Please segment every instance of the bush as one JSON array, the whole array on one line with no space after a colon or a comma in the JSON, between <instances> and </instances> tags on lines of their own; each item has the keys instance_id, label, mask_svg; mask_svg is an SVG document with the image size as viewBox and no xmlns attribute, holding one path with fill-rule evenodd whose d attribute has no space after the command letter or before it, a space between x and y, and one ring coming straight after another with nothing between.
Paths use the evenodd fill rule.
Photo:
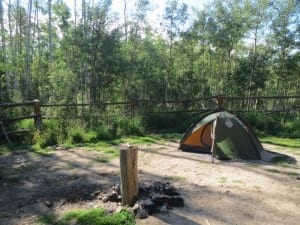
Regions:
<instances>
[{"instance_id":1,"label":"bush","mask_svg":"<svg viewBox=\"0 0 300 225\"><path fill-rule=\"evenodd\" d=\"M278 135L280 133L284 130L281 121L280 117L278 115L270 114L267 115L262 113L256 112L249 112L241 114L241 116L257 133L262 134Z\"/></svg>"},{"instance_id":2,"label":"bush","mask_svg":"<svg viewBox=\"0 0 300 225\"><path fill-rule=\"evenodd\" d=\"M45 148L49 146L57 145L58 144L57 135L53 130L48 130L43 132L37 131L34 135L33 141L34 139L36 143L40 145L41 148Z\"/></svg>"},{"instance_id":3,"label":"bush","mask_svg":"<svg viewBox=\"0 0 300 225\"><path fill-rule=\"evenodd\" d=\"M67 139L71 144L75 144L87 142L86 141L87 138L85 137L86 133L85 128L81 126L79 125L81 124L77 124L70 127L68 127L67 132Z\"/></svg>"},{"instance_id":4,"label":"bush","mask_svg":"<svg viewBox=\"0 0 300 225\"><path fill-rule=\"evenodd\" d=\"M286 121L283 125L283 128L285 132L285 136L287 137L294 138L300 137L300 118L296 118L296 119Z\"/></svg>"},{"instance_id":5,"label":"bush","mask_svg":"<svg viewBox=\"0 0 300 225\"><path fill-rule=\"evenodd\" d=\"M193 116L187 113L183 113L179 112L180 113L157 113L149 114L145 119L147 125L147 129L154 130L162 130L180 132L184 132L190 124L191 124L198 118L193 118Z\"/></svg>"},{"instance_id":6,"label":"bush","mask_svg":"<svg viewBox=\"0 0 300 225\"><path fill-rule=\"evenodd\" d=\"M141 117L136 116L131 118L124 117L119 119L119 121L117 121L116 130L119 126L119 128L117 131L117 135L132 135L143 136L145 133L145 128L142 121Z\"/></svg>"},{"instance_id":7,"label":"bush","mask_svg":"<svg viewBox=\"0 0 300 225\"><path fill-rule=\"evenodd\" d=\"M118 133L114 130L117 128L113 128L116 126L114 125L110 126L105 124L101 125L100 124L98 128L96 128L96 139L99 140L111 140L115 138L116 138L117 134L115 133Z\"/></svg>"},{"instance_id":8,"label":"bush","mask_svg":"<svg viewBox=\"0 0 300 225\"><path fill-rule=\"evenodd\" d=\"M34 134L32 139L34 144L39 144L41 148L47 148L45 147L50 146L56 145L58 144L60 140L64 139L63 134L63 129L61 123L57 120L47 120L49 121L44 121L43 126L43 130L41 131L36 131Z\"/></svg>"}]
</instances>

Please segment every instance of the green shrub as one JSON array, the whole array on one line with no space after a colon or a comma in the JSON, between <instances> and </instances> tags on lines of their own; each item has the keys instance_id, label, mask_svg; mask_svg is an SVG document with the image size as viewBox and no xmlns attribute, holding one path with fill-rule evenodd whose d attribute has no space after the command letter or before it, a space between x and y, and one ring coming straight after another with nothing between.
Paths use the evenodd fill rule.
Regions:
<instances>
[{"instance_id":1,"label":"green shrub","mask_svg":"<svg viewBox=\"0 0 300 225\"><path fill-rule=\"evenodd\" d=\"M96 136L97 140L111 140L115 138L116 136L116 132L114 132L112 126L111 126L104 124L102 125L98 125L100 126L96 128Z\"/></svg>"},{"instance_id":2,"label":"green shrub","mask_svg":"<svg viewBox=\"0 0 300 225\"><path fill-rule=\"evenodd\" d=\"M258 112L246 112L248 113L243 113L241 116L256 132L260 134L264 134L277 135L283 131L283 127L281 123L281 119L279 115L269 114L265 114Z\"/></svg>"},{"instance_id":3,"label":"green shrub","mask_svg":"<svg viewBox=\"0 0 300 225\"><path fill-rule=\"evenodd\" d=\"M295 138L300 137L300 118L296 118L291 120L286 121L283 125L284 130L286 135L285 135L286 137Z\"/></svg>"},{"instance_id":4,"label":"green shrub","mask_svg":"<svg viewBox=\"0 0 300 225\"><path fill-rule=\"evenodd\" d=\"M196 119L201 117L193 118L192 114L179 112L177 113L157 113L149 114L145 119L147 127L147 129L154 130L160 130L173 131L180 132L181 133L185 131L189 125L193 123Z\"/></svg>"},{"instance_id":5,"label":"green shrub","mask_svg":"<svg viewBox=\"0 0 300 225\"><path fill-rule=\"evenodd\" d=\"M117 125L119 128L117 135L134 135L141 136L145 134L145 128L142 121L141 117L135 116L136 117L128 118L126 117L120 118Z\"/></svg>"},{"instance_id":6,"label":"green shrub","mask_svg":"<svg viewBox=\"0 0 300 225\"><path fill-rule=\"evenodd\" d=\"M45 120L43 123L43 129L40 131L36 131L34 134L32 140L34 145L35 144L39 144L41 148L45 148L49 146L57 145L58 143L64 139L63 130L61 123L57 120Z\"/></svg>"},{"instance_id":7,"label":"green shrub","mask_svg":"<svg viewBox=\"0 0 300 225\"><path fill-rule=\"evenodd\" d=\"M57 135L54 130L46 130L48 131L43 131L41 134L40 131L37 131L34 136L34 140L36 140L36 143L40 145L41 148L45 148L49 146L57 145L58 144L58 140Z\"/></svg>"},{"instance_id":8,"label":"green shrub","mask_svg":"<svg viewBox=\"0 0 300 225\"><path fill-rule=\"evenodd\" d=\"M77 126L73 126L75 127L69 127L67 130L67 138L70 143L73 144L83 143L86 142L85 133L86 135L85 129L83 127Z\"/></svg>"}]
</instances>

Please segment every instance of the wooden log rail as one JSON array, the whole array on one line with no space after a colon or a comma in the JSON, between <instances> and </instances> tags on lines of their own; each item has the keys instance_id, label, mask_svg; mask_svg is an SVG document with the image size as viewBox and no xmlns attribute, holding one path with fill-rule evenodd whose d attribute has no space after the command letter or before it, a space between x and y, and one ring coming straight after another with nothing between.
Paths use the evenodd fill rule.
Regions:
<instances>
[{"instance_id":1,"label":"wooden log rail","mask_svg":"<svg viewBox=\"0 0 300 225\"><path fill-rule=\"evenodd\" d=\"M21 116L16 117L12 118L1 119L2 123L4 124L8 124L13 122L22 120L27 119L33 118L34 120L34 124L36 129L41 129L42 125L42 116L40 107L41 107L40 101L36 99L36 100L19 103L4 103L0 104L0 108L8 108L26 106L32 106L33 108L33 115Z\"/></svg>"}]
</instances>

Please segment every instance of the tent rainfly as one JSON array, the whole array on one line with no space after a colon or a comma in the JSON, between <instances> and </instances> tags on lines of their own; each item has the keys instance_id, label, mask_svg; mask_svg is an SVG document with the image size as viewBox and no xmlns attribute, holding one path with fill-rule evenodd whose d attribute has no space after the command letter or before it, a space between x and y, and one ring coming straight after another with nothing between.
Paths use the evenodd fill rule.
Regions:
<instances>
[{"instance_id":1,"label":"tent rainfly","mask_svg":"<svg viewBox=\"0 0 300 225\"><path fill-rule=\"evenodd\" d=\"M219 159L236 159L259 160L261 159L261 152L263 151L263 147L255 135L252 129L240 118L238 116L226 111L220 111L214 112L208 114L191 125L187 130L181 139L179 149L186 151L190 151L202 153L211 153L212 137L215 139L215 156ZM215 132L211 132L213 128Z\"/></svg>"}]
</instances>

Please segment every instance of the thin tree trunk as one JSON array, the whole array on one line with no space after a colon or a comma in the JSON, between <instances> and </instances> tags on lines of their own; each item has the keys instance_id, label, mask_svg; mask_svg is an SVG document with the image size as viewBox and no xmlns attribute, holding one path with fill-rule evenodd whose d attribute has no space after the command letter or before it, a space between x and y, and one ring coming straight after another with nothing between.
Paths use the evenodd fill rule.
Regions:
<instances>
[{"instance_id":1,"label":"thin tree trunk","mask_svg":"<svg viewBox=\"0 0 300 225\"><path fill-rule=\"evenodd\" d=\"M5 34L4 19L4 12L2 2L2 0L0 0L0 20L1 34L2 56L1 56L5 66L6 66L7 62L6 42ZM5 75L6 85L7 95L10 96L10 79L8 71L5 68ZM1 92L0 94L2 95L3 93Z\"/></svg>"},{"instance_id":2,"label":"thin tree trunk","mask_svg":"<svg viewBox=\"0 0 300 225\"><path fill-rule=\"evenodd\" d=\"M30 69L31 57L31 45L30 47L31 41L31 22L32 4L32 0L29 0L28 3L28 15L27 22L26 41L26 46L25 65L25 74L26 94L27 92L26 96L27 98L32 99L31 93L32 91L31 82L32 84L30 72L31 73Z\"/></svg>"},{"instance_id":3,"label":"thin tree trunk","mask_svg":"<svg viewBox=\"0 0 300 225\"><path fill-rule=\"evenodd\" d=\"M39 26L39 11L38 13L39 7L39 0L36 0L35 3L36 10L35 15L35 20L37 36L37 53L34 55L37 55L38 59L38 65L36 73L36 81L38 87L40 84L40 76L41 58L41 45L40 40L41 38ZM37 94L39 97L39 92L37 87Z\"/></svg>"},{"instance_id":4,"label":"thin tree trunk","mask_svg":"<svg viewBox=\"0 0 300 225\"><path fill-rule=\"evenodd\" d=\"M82 21L83 25L86 25L86 4L85 0L82 0Z\"/></svg>"},{"instance_id":5,"label":"thin tree trunk","mask_svg":"<svg viewBox=\"0 0 300 225\"><path fill-rule=\"evenodd\" d=\"M48 0L48 28L49 44L48 42L49 46L49 61L52 62L53 60L53 51L52 34L52 11L51 0Z\"/></svg>"},{"instance_id":6,"label":"thin tree trunk","mask_svg":"<svg viewBox=\"0 0 300 225\"><path fill-rule=\"evenodd\" d=\"M12 31L12 18L11 11L12 7L11 4L11 0L9 0L8 5L8 20L9 36L10 44L9 57L13 58L10 60L14 63L11 64L15 65L16 64L15 62L15 58L12 57L12 53L14 48L13 42ZM13 97L14 97L15 87L16 86L11 87L13 88L11 95ZM13 76L11 71L10 74L11 79L14 78L15 74L13 71Z\"/></svg>"},{"instance_id":7,"label":"thin tree trunk","mask_svg":"<svg viewBox=\"0 0 300 225\"><path fill-rule=\"evenodd\" d=\"M124 8L123 12L124 20L125 37L126 43L128 39L128 31L127 16L127 2L128 1L124 0Z\"/></svg>"}]
</instances>

